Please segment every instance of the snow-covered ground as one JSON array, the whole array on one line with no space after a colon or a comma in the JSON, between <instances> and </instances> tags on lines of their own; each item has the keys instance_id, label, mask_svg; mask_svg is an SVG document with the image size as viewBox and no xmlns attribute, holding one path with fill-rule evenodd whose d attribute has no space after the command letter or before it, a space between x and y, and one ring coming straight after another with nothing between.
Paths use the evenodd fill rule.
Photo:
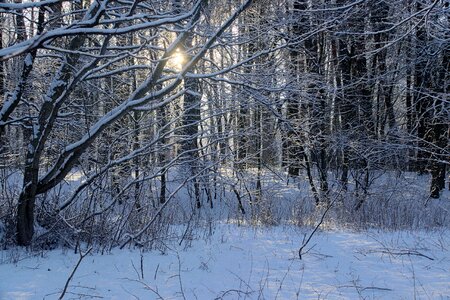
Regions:
<instances>
[{"instance_id":1,"label":"snow-covered ground","mask_svg":"<svg viewBox=\"0 0 450 300\"><path fill-rule=\"evenodd\" d=\"M450 299L450 230L426 232L387 232L373 231L355 232L334 230L316 233L309 243L301 261L297 252L304 238L311 230L292 226L262 227L249 227L223 224L214 226L211 237L204 232L198 232L198 240L190 241L191 247L181 246L175 241L168 243L164 251L141 252L137 249L113 250L109 253L90 253L81 263L69 285L64 299L291 299ZM74 252L60 249L31 255L23 250L12 249L0 252L0 299L57 299L79 258Z\"/></svg>"},{"instance_id":2,"label":"snow-covered ground","mask_svg":"<svg viewBox=\"0 0 450 300\"><path fill-rule=\"evenodd\" d=\"M262 200L254 206L250 205L255 175L241 174L246 180L237 181L224 175L213 208L204 203L204 208L191 220L195 207L187 188L181 188L164 211L163 222L169 229L152 228L148 236L141 236L140 242L157 237L162 239L153 245L159 250L141 252L138 248L113 249L101 251L102 245L83 259L69 284L64 299L341 299L450 299L450 191L444 190L440 199L428 199L429 176L419 176L414 173L373 173L374 181L361 209L355 212L355 203L358 199L351 180L348 193L333 205L321 228L327 230L316 232L299 260L297 251L323 212L323 207L316 208L307 180L286 180L281 176L264 173ZM30 252L15 247L0 251L0 300L17 299L58 299L68 279L79 259L79 255L58 245L57 250ZM48 195L47 201L65 201L85 178L79 171L71 174L59 188ZM77 216L87 202L81 197L66 212L66 221ZM174 192L183 180L176 171L169 173L167 189ZM120 223L122 210L111 210L107 224L111 227L126 226ZM8 180L8 191L16 193L20 185L20 174L14 173ZM240 191L246 214L242 214L231 185ZM157 199L158 186L154 186L146 199ZM0 241L4 241L5 225L0 219ZM124 235L140 231L139 227L124 230ZM131 202L122 204L133 208L134 199L130 196ZM46 232L38 226L36 236ZM330 185L336 189L330 173ZM64 237L64 227L57 232ZM109 203L107 193L103 201ZM406 228L410 231L395 231ZM211 227L203 226L209 222Z\"/></svg>"}]
</instances>

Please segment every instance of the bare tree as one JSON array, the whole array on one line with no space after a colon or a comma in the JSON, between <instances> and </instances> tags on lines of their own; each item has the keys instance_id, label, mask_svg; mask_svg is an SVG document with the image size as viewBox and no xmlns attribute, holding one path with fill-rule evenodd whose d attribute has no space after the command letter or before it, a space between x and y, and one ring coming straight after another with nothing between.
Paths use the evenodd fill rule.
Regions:
<instances>
[{"instance_id":1,"label":"bare tree","mask_svg":"<svg viewBox=\"0 0 450 300\"><path fill-rule=\"evenodd\" d=\"M23 189L18 199L17 228L17 240L20 245L30 245L34 230L34 208L37 195L45 193L59 184L78 162L81 157L93 142L108 128L137 108L145 107L148 112L163 106L175 97L169 95L178 88L183 81L183 77L195 66L217 39L233 22L242 11L252 2L246 1L222 24L209 37L190 58L176 76L166 78L165 69L168 61L189 38L192 30L200 20L206 1L195 1L186 12L176 13L171 9L165 14L160 14L145 2L132 1L125 9L107 1L94 1L88 9L84 11L84 17L62 28L50 30L3 49L0 53L0 59L6 59L24 53L36 51L40 48L56 49L52 41L65 38L69 39L66 49L62 50L62 59L46 94L37 111L38 115L33 123L33 133L30 139L25 161ZM166 24L172 24L180 21L184 21L178 37L163 51L156 49L160 54L148 77L129 95L93 123L81 137L73 139L64 146L46 173L41 172L44 150L59 119L61 112L77 85L114 62L114 54L111 59L111 41L121 34L129 33L152 28L164 30ZM90 49L85 47L88 38L96 40L97 46ZM139 13L143 11L153 12L155 17L145 18ZM129 55L126 48L117 55ZM14 110L13 106L6 104L3 109ZM131 20L140 20L139 24L132 24ZM20 17L22 6L18 6Z\"/></svg>"}]
</instances>

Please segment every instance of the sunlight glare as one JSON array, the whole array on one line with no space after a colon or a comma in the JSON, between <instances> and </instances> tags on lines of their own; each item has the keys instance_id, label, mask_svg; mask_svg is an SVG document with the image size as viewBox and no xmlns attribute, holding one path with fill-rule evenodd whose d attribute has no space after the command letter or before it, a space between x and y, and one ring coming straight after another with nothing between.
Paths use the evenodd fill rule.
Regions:
<instances>
[{"instance_id":1,"label":"sunlight glare","mask_svg":"<svg viewBox=\"0 0 450 300\"><path fill-rule=\"evenodd\" d=\"M178 48L172 58L173 62L177 68L181 69L182 68L184 63L185 63L185 57L182 52L181 52Z\"/></svg>"}]
</instances>

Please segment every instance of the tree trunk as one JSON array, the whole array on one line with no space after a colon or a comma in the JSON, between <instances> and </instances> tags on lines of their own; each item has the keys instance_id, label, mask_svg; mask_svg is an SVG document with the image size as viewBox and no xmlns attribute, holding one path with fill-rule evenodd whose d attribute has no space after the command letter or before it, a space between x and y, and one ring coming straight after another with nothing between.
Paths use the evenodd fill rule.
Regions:
<instances>
[{"instance_id":1,"label":"tree trunk","mask_svg":"<svg viewBox=\"0 0 450 300\"><path fill-rule=\"evenodd\" d=\"M19 197L18 203L17 218L17 244L20 246L27 246L31 244L32 239L34 232L34 210L37 185L31 183L25 188L24 188Z\"/></svg>"},{"instance_id":2,"label":"tree trunk","mask_svg":"<svg viewBox=\"0 0 450 300\"><path fill-rule=\"evenodd\" d=\"M1 100L0 108L0 112L3 104L5 92L4 87L5 89L5 81L4 66L4 62L2 61L0 61L0 102ZM4 49L3 48L3 30L0 30L0 50ZM0 28L3 28L4 24L3 14L1 12L0 14ZM0 3L4 3L4 0L0 0ZM0 149L0 154L1 152L1 148ZM0 135L1 137L1 133Z\"/></svg>"},{"instance_id":3,"label":"tree trunk","mask_svg":"<svg viewBox=\"0 0 450 300\"><path fill-rule=\"evenodd\" d=\"M166 201L166 176L167 170L165 166L168 156L168 149L163 149L167 142L167 140L165 136L167 132L167 128L166 109L168 109L164 106L157 110L157 118L159 119L158 126L160 137L159 150L159 163L161 167L160 186L160 191L159 200L160 204L164 204Z\"/></svg>"},{"instance_id":4,"label":"tree trunk","mask_svg":"<svg viewBox=\"0 0 450 300\"><path fill-rule=\"evenodd\" d=\"M193 181L196 207L201 208L200 189L200 185L198 176L198 172L200 171L198 143L198 137L199 133L198 128L201 119L200 112L200 101L201 99L200 88L198 80L193 78L186 78L184 81L184 86L186 90L184 96L183 109L184 113L183 118L183 133L182 150L184 158L189 164L191 175L194 176ZM187 51L189 51L193 46L193 38L191 37L185 41L185 49L183 49L183 55L188 55Z\"/></svg>"},{"instance_id":5,"label":"tree trunk","mask_svg":"<svg viewBox=\"0 0 450 300\"><path fill-rule=\"evenodd\" d=\"M450 105L448 102L448 97L450 90L450 50L447 46L443 51L442 62L438 67L439 72L437 74L438 79L436 83L436 94L433 106L434 111L433 122L431 129L433 140L432 139L434 151L432 155L431 170L432 179L430 189L430 196L433 198L439 198L441 189L442 191L445 187L445 180L446 166L450 163L448 142L450 129L449 118ZM450 21L450 17L448 17L448 21Z\"/></svg>"},{"instance_id":6,"label":"tree trunk","mask_svg":"<svg viewBox=\"0 0 450 300\"><path fill-rule=\"evenodd\" d=\"M415 80L414 85L415 89L414 98L415 108L418 120L417 133L418 140L417 165L419 173L422 174L428 172L429 156L430 150L428 146L428 141L430 141L430 125L432 121L431 111L432 99L430 96L430 68L427 66L428 62L428 51L429 43L425 26L423 23L416 27L416 51ZM423 5L417 2L416 6L416 10L419 11L423 9Z\"/></svg>"},{"instance_id":7,"label":"tree trunk","mask_svg":"<svg viewBox=\"0 0 450 300\"><path fill-rule=\"evenodd\" d=\"M4 104L5 88L5 83L6 85L5 79L4 66L4 62L0 60L0 112L1 112ZM4 127L0 125L0 155L5 152L4 145L4 137L3 139L4 131ZM3 48L3 31L4 30L0 29L0 50L4 49ZM4 24L4 18L2 13L0 13L0 28L3 28ZM0 164L4 163L1 161L4 157L0 157ZM0 0L0 4L5 2L3 1L5 0ZM2 118L0 118L0 122L3 122Z\"/></svg>"},{"instance_id":8,"label":"tree trunk","mask_svg":"<svg viewBox=\"0 0 450 300\"><path fill-rule=\"evenodd\" d=\"M47 94L38 115L37 121L33 122L33 134L30 134L27 149L26 159L24 169L24 177L22 191L19 197L18 205L17 226L17 232L18 244L23 245L30 245L34 231L33 229L34 223L34 209L36 196L49 190L53 185L38 184L39 171L42 155L44 151L46 142L55 124L58 112L64 101L73 89L68 89L72 76L73 68L78 62L80 54L70 54L65 57L65 61L59 69L49 86ZM68 48L71 50L78 50L83 44L86 38L85 36L75 36L70 42ZM64 167L67 172L73 167L75 160L65 164ZM64 177L59 179L54 182L60 182ZM100 8L95 3L95 8ZM43 17L42 13L39 18ZM34 49L31 53L36 52Z\"/></svg>"}]
</instances>

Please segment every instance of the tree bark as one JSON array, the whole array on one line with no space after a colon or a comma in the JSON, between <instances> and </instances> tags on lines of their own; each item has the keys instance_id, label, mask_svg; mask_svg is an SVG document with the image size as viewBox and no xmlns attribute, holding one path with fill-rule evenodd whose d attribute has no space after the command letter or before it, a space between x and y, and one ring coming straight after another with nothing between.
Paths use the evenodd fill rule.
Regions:
<instances>
[{"instance_id":1,"label":"tree bark","mask_svg":"<svg viewBox=\"0 0 450 300\"><path fill-rule=\"evenodd\" d=\"M190 173L194 176L193 181L196 207L201 208L200 189L200 184L198 176L196 176L200 169L199 160L198 138L199 132L198 127L201 119L200 112L200 99L201 101L200 86L198 80L194 78L185 78L184 83L184 87L186 91L184 95L183 110L183 140L181 149L184 157L188 162L190 166ZM193 44L193 38L192 36L185 41L185 47L182 51L183 55L187 55L189 57L188 51L192 50Z\"/></svg>"}]
</instances>

